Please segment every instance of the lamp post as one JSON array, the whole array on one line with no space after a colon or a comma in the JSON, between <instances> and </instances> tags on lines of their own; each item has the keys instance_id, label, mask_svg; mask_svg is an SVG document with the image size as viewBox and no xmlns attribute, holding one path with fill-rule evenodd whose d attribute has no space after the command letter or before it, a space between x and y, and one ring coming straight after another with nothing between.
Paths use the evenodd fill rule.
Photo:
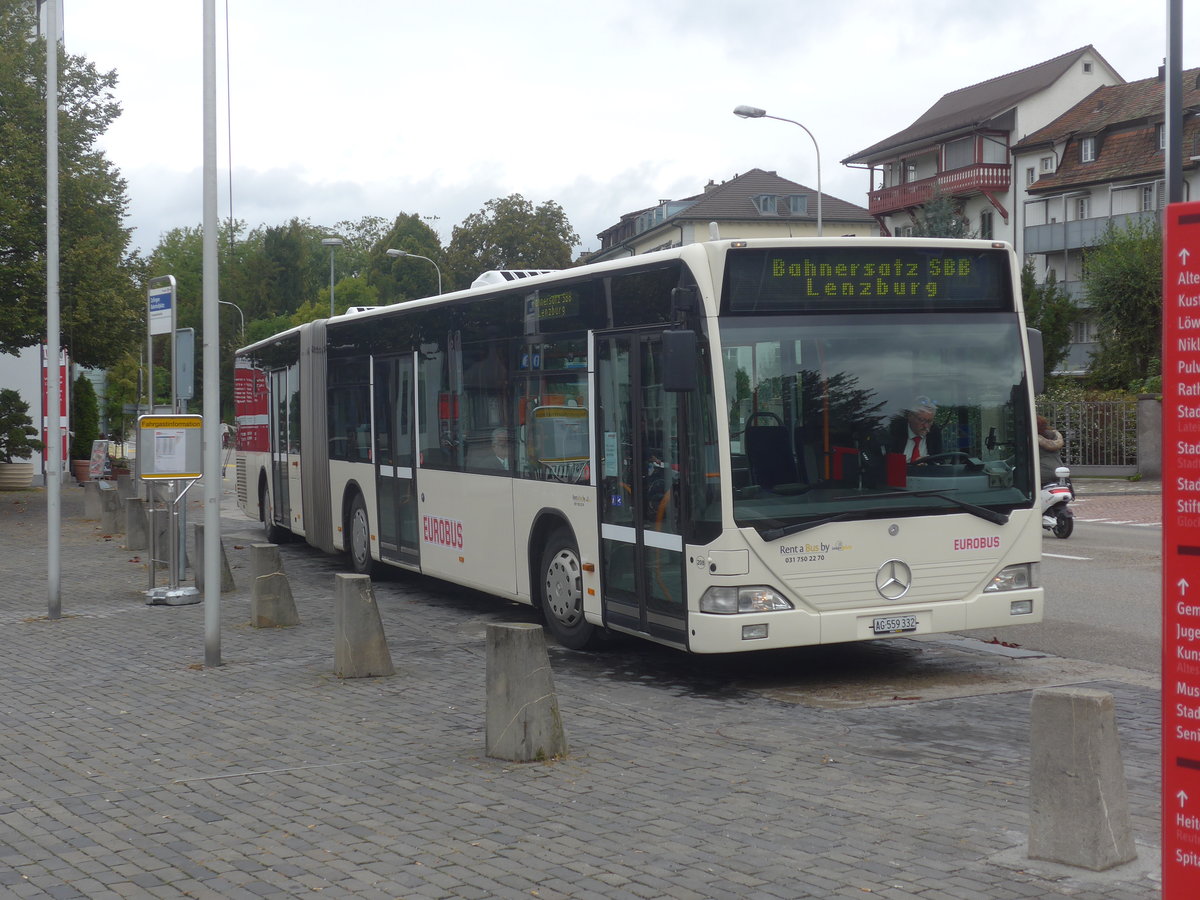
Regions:
<instances>
[{"instance_id":1,"label":"lamp post","mask_svg":"<svg viewBox=\"0 0 1200 900\"><path fill-rule=\"evenodd\" d=\"M238 305L230 301L217 300L217 302L222 305L227 305L232 307L238 311L241 322L240 340L244 342L245 334L244 313Z\"/></svg>"},{"instance_id":2,"label":"lamp post","mask_svg":"<svg viewBox=\"0 0 1200 900\"><path fill-rule=\"evenodd\" d=\"M415 258L424 260L430 262L434 267L437 273L438 285L438 294L442 294L442 278L440 270L435 261L427 257L409 253L407 251L396 249L387 249L386 256L393 258Z\"/></svg>"},{"instance_id":3,"label":"lamp post","mask_svg":"<svg viewBox=\"0 0 1200 900\"><path fill-rule=\"evenodd\" d=\"M794 120L767 114L764 109L739 104L732 112L742 118L768 118L787 122L796 125L805 131L813 142L816 153L817 191L817 236L823 236L821 177L821 167L819 146L811 131L801 123Z\"/></svg>"},{"instance_id":4,"label":"lamp post","mask_svg":"<svg viewBox=\"0 0 1200 900\"><path fill-rule=\"evenodd\" d=\"M335 237L322 239L322 245L330 248L330 317L334 317L334 286L335 282L334 271L334 256L336 248L343 245L343 240Z\"/></svg>"}]
</instances>

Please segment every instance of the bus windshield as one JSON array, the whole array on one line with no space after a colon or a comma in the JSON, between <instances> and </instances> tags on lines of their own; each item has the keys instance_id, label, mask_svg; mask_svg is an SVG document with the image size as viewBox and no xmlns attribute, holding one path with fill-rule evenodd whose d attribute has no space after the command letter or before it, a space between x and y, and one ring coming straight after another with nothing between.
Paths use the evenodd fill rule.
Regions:
<instances>
[{"instance_id":1,"label":"bus windshield","mask_svg":"<svg viewBox=\"0 0 1200 900\"><path fill-rule=\"evenodd\" d=\"M1018 318L1013 313L956 313L943 314L725 317L720 332L728 416L735 519L739 526L754 527L769 538L834 520L968 511L998 522L1013 509L1032 505L1035 486L1028 401Z\"/></svg>"}]
</instances>

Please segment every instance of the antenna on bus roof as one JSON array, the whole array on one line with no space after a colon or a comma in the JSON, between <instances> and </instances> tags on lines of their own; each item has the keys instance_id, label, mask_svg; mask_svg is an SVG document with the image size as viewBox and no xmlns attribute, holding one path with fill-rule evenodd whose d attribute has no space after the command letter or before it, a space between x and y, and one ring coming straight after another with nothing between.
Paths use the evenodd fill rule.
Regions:
<instances>
[{"instance_id":1,"label":"antenna on bus roof","mask_svg":"<svg viewBox=\"0 0 1200 900\"><path fill-rule=\"evenodd\" d=\"M718 222L713 221L709 223L709 239L715 241L720 239Z\"/></svg>"}]
</instances>

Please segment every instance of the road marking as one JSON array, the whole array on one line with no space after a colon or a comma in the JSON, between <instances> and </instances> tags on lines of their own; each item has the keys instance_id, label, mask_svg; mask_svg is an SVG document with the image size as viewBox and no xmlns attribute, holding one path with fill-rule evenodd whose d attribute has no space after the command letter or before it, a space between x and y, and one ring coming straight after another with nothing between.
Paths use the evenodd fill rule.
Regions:
<instances>
[{"instance_id":1,"label":"road marking","mask_svg":"<svg viewBox=\"0 0 1200 900\"><path fill-rule=\"evenodd\" d=\"M1043 557L1049 557L1063 559L1083 561L1089 561L1093 558L1050 553L1043 552Z\"/></svg>"}]
</instances>

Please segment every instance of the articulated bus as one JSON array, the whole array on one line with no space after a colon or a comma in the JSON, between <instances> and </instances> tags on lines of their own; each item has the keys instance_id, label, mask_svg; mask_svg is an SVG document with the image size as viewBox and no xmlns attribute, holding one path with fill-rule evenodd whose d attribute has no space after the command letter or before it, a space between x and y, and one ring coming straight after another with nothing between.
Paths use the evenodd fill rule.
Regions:
<instances>
[{"instance_id":1,"label":"articulated bus","mask_svg":"<svg viewBox=\"0 0 1200 900\"><path fill-rule=\"evenodd\" d=\"M238 351L236 374L238 499L245 513L262 521L271 541L292 534L329 553L344 552L358 573L387 564L534 605L559 643L579 650L608 631L632 634L695 653L724 653L1026 624L1042 619L1041 536L1033 414L1034 374L1041 371L1039 335L1025 328L1015 253L1005 242L840 238L717 240L493 284L314 321ZM921 451L911 450L911 420L927 429Z\"/></svg>"}]
</instances>

